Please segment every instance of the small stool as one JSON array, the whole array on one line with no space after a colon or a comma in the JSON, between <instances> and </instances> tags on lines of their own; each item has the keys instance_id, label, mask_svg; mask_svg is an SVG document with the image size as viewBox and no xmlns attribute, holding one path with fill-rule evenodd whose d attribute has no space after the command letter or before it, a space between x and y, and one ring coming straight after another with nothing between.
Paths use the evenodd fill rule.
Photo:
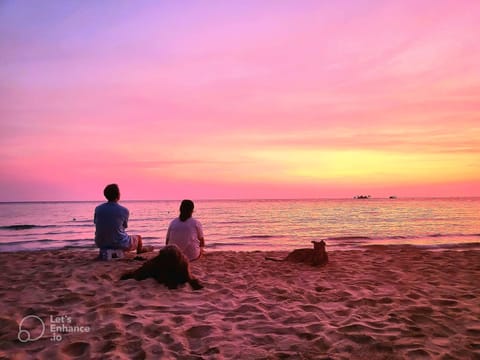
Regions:
<instances>
[{"instance_id":1,"label":"small stool","mask_svg":"<svg viewBox=\"0 0 480 360\"><path fill-rule=\"evenodd\" d=\"M109 261L113 259L120 259L124 257L124 251L120 249L100 249L99 256L99 258L100 260Z\"/></svg>"}]
</instances>

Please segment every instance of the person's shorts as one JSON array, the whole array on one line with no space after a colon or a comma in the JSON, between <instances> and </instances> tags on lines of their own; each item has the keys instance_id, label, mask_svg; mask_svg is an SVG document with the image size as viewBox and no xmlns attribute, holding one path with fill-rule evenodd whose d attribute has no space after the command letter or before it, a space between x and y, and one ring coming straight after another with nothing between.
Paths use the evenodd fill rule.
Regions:
<instances>
[{"instance_id":1,"label":"person's shorts","mask_svg":"<svg viewBox=\"0 0 480 360\"><path fill-rule=\"evenodd\" d=\"M124 250L127 251L132 251L137 250L140 239L141 239L140 235L129 235L129 246Z\"/></svg>"}]
</instances>

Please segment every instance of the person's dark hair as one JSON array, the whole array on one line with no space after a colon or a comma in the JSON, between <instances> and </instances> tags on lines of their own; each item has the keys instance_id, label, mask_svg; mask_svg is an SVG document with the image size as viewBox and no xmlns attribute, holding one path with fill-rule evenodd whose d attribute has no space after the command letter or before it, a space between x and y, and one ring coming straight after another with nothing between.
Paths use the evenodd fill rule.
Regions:
<instances>
[{"instance_id":1,"label":"person's dark hair","mask_svg":"<svg viewBox=\"0 0 480 360\"><path fill-rule=\"evenodd\" d=\"M193 201L189 200L184 200L181 202L180 209L180 214L179 219L183 222L187 220L192 216L194 208L194 204Z\"/></svg>"},{"instance_id":2,"label":"person's dark hair","mask_svg":"<svg viewBox=\"0 0 480 360\"><path fill-rule=\"evenodd\" d=\"M120 195L120 193L119 188L117 184L110 184L106 186L104 190L104 195L108 201L115 201L119 199Z\"/></svg>"}]
</instances>

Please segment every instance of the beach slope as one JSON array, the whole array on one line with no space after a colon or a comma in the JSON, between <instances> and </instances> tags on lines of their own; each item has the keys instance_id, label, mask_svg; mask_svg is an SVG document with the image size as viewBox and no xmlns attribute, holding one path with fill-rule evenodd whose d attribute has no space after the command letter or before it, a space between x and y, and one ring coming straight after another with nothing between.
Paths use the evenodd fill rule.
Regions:
<instances>
[{"instance_id":1,"label":"beach slope","mask_svg":"<svg viewBox=\"0 0 480 360\"><path fill-rule=\"evenodd\" d=\"M307 265L267 261L264 256L283 257L287 252L212 252L192 264L192 271L206 287L196 292L187 285L172 291L150 279L140 282L133 280L119 281L121 274L138 267L144 262L129 258L107 262L94 261L96 252L70 250L0 253L0 358L24 359L32 357L42 359L66 358L89 359L305 359L480 359L480 251L428 251L409 246L389 247L378 246L361 251L338 251L329 253L330 261L325 267L315 268Z\"/></svg>"}]
</instances>

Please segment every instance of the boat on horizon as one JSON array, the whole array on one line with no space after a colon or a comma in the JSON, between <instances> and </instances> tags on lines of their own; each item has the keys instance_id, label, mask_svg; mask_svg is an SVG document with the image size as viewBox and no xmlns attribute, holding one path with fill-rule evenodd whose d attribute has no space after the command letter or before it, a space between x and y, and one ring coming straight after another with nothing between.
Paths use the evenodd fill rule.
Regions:
<instances>
[{"instance_id":1,"label":"boat on horizon","mask_svg":"<svg viewBox=\"0 0 480 360\"><path fill-rule=\"evenodd\" d=\"M372 197L369 195L358 195L353 197L355 198L353 199L368 199Z\"/></svg>"}]
</instances>

